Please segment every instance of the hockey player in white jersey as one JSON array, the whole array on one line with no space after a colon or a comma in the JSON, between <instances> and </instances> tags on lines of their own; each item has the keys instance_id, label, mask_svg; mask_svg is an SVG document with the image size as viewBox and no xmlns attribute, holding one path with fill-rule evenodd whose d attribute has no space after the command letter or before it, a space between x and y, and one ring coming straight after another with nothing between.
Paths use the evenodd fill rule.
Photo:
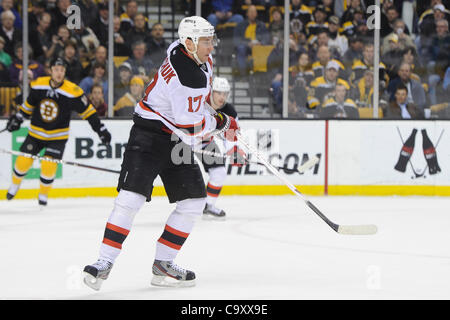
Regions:
<instances>
[{"instance_id":1,"label":"hockey player in white jersey","mask_svg":"<svg viewBox=\"0 0 450 320\"><path fill-rule=\"evenodd\" d=\"M130 231L135 215L146 201L150 201L155 178L159 175L162 181L170 203L176 203L176 208L169 216L164 229L156 244L155 258L152 270L153 274L151 285L183 287L195 285L195 273L175 265L174 260L193 228L196 220L202 215L206 200L206 189L200 169L190 151L190 161L178 163L171 151L181 143L193 146L201 142L205 135L220 135L231 141L236 141L235 134L239 128L234 118L220 112L212 116L204 105L211 91L213 66L211 53L214 47L214 27L202 17L193 16L184 18L178 28L179 39L170 45L167 51L167 57L146 89L144 98L135 106L134 122L125 152L117 189L119 193L115 200L113 209L107 221L98 261L84 268L85 277L84 282L93 289L99 290L103 280L107 278L117 257L121 251L123 243Z\"/></svg>"},{"instance_id":2,"label":"hockey player in white jersey","mask_svg":"<svg viewBox=\"0 0 450 320\"><path fill-rule=\"evenodd\" d=\"M206 205L203 212L203 219L213 219L224 220L226 216L225 211L215 206L217 200L221 191L227 175L225 164L224 157L216 157L205 154L198 154L202 161L203 166L209 177L206 189L207 196ZM234 118L238 121L237 113L233 105L227 102L230 90L230 84L226 78L219 77L215 77L213 81L212 92L209 102L212 108L216 111L222 112ZM211 151L216 155L222 150L218 147L218 143L224 142L223 147L226 154L230 159L230 164L234 166L243 166L246 162L246 155L244 151L238 147L237 142L231 142L227 140L219 139L220 142L213 138L203 141L202 150Z\"/></svg>"}]
</instances>

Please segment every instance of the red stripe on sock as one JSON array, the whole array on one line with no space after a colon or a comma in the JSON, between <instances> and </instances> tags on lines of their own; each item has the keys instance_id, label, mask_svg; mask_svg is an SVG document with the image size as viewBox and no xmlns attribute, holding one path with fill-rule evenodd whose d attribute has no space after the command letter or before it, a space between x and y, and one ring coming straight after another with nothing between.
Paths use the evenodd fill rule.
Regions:
<instances>
[{"instance_id":1,"label":"red stripe on sock","mask_svg":"<svg viewBox=\"0 0 450 320\"><path fill-rule=\"evenodd\" d=\"M181 246L182 245L177 245L162 238L159 238L158 241L159 242L171 248L178 250L180 250Z\"/></svg>"},{"instance_id":2,"label":"red stripe on sock","mask_svg":"<svg viewBox=\"0 0 450 320\"><path fill-rule=\"evenodd\" d=\"M189 236L189 233L186 233L175 229L166 224L165 229L166 230L171 233L181 237L186 238Z\"/></svg>"},{"instance_id":3,"label":"red stripe on sock","mask_svg":"<svg viewBox=\"0 0 450 320\"><path fill-rule=\"evenodd\" d=\"M211 185L209 182L207 186L207 187L212 189L220 191L222 188L222 186L217 186Z\"/></svg>"},{"instance_id":4,"label":"red stripe on sock","mask_svg":"<svg viewBox=\"0 0 450 320\"><path fill-rule=\"evenodd\" d=\"M110 246L118 249L122 249L122 245L120 243L110 240L106 238L104 238L103 241L103 243Z\"/></svg>"},{"instance_id":5,"label":"red stripe on sock","mask_svg":"<svg viewBox=\"0 0 450 320\"><path fill-rule=\"evenodd\" d=\"M129 234L130 230L128 230L112 224L111 223L107 223L106 228L107 228L111 230L115 231L122 234L126 236Z\"/></svg>"}]
</instances>

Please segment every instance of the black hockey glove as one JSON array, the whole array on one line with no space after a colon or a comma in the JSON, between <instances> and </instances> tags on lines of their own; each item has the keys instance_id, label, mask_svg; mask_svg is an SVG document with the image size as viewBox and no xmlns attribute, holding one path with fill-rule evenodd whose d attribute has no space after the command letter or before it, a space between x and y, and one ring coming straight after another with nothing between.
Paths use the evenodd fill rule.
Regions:
<instances>
[{"instance_id":1,"label":"black hockey glove","mask_svg":"<svg viewBox=\"0 0 450 320\"><path fill-rule=\"evenodd\" d=\"M100 128L99 128L98 132L97 132L103 144L109 145L111 140L111 135L109 132L106 128L104 124L101 124Z\"/></svg>"},{"instance_id":2,"label":"black hockey glove","mask_svg":"<svg viewBox=\"0 0 450 320\"><path fill-rule=\"evenodd\" d=\"M12 114L8 120L7 125L6 127L9 132L12 132L20 129L20 127L23 121L23 115L20 113L15 113L17 114Z\"/></svg>"},{"instance_id":3,"label":"black hockey glove","mask_svg":"<svg viewBox=\"0 0 450 320\"><path fill-rule=\"evenodd\" d=\"M237 140L236 135L236 133L240 130L239 126L234 118L223 113L219 111L214 117L215 117L217 125L216 127L215 134L217 134L229 141L233 142Z\"/></svg>"}]
</instances>

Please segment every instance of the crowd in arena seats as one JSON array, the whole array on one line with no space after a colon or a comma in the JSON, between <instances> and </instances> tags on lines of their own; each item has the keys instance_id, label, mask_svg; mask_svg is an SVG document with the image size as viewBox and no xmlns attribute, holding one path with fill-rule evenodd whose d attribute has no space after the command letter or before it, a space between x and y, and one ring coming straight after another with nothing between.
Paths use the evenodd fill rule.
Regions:
<instances>
[{"instance_id":1,"label":"crowd in arena seats","mask_svg":"<svg viewBox=\"0 0 450 320\"><path fill-rule=\"evenodd\" d=\"M49 75L49 62L55 57L62 57L67 62L66 79L75 83L83 89L101 116L106 116L109 103L113 105L115 116L130 116L132 111L125 102L138 99L138 94L142 94L144 84L148 83L165 57L169 43L164 38L164 26L160 23L150 24L149 20L142 12L138 12L138 1L115 1L113 24L114 30L114 101L108 101L108 42L109 8L107 0L32 0L28 11L29 37L28 51L29 53L28 78L30 82L39 77ZM21 103L22 98L20 92L23 80L23 57L21 1L0 0L0 87L11 90L15 94L20 93L14 101L5 101L15 98L11 95L4 95L0 101L0 116L7 116L15 111L17 104ZM72 3L80 7L81 19L80 28L69 29L67 23L68 16L67 10Z\"/></svg>"},{"instance_id":2,"label":"crowd in arena seats","mask_svg":"<svg viewBox=\"0 0 450 320\"><path fill-rule=\"evenodd\" d=\"M215 54L220 66L221 58L234 68L233 81L247 81L252 77L260 77L261 88L270 88L264 93L269 97L275 113L282 114L283 82L288 81L288 108L290 118L362 118L372 115L374 91L374 31L370 24L371 14L369 8L375 0L290 0L289 51L289 79L283 79L284 0L202 0L201 15L216 27L220 42ZM80 85L102 115L106 115L107 106L113 104L115 116L130 116L132 105L164 59L169 44L164 38L164 26L160 23L150 24L136 0L115 1L115 10L113 19L115 68L113 101L108 101L108 44L109 8L107 0L31 0L28 15L29 33L29 68L27 74L30 81L38 77L48 75L49 60L60 55L67 63L67 79ZM381 29L379 77L379 104L383 118L450 118L450 0L381 0ZM15 89L22 86L23 72L23 58L21 1L0 0L0 86ZM67 27L67 9L73 3L81 8L81 27L73 30ZM186 14L193 15L195 11L195 0L188 0ZM264 71L254 63L257 54L264 55ZM3 115L14 111L14 106L3 108ZM230 62L230 51L236 59Z\"/></svg>"},{"instance_id":3,"label":"crowd in arena seats","mask_svg":"<svg viewBox=\"0 0 450 320\"><path fill-rule=\"evenodd\" d=\"M372 117L374 86L374 30L369 22L374 11L368 10L375 0L290 0L288 107L290 117L303 118L349 118ZM381 13L379 83L379 97L380 115L385 118L412 118L447 117L445 111L450 105L450 35L449 31L450 13L450 0L381 0ZM202 15L219 29L222 25L233 26L233 39L235 60L236 80L260 76L270 89L268 94L273 102L273 108L276 113L282 113L283 91L283 59L284 1L272 0L213 0L203 2ZM262 46L272 46L267 58L267 72L261 75L254 69L255 53ZM191 1L191 14L194 9L195 1ZM404 6L405 1L412 6ZM406 100L402 99L406 92Z\"/></svg>"}]
</instances>

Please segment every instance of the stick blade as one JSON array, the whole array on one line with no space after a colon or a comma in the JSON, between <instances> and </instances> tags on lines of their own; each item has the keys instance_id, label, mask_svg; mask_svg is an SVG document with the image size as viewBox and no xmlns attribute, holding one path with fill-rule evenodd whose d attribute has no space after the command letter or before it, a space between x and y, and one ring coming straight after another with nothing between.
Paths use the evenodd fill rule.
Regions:
<instances>
[{"instance_id":1,"label":"stick blade","mask_svg":"<svg viewBox=\"0 0 450 320\"><path fill-rule=\"evenodd\" d=\"M339 226L337 231L339 234L348 235L372 235L377 233L378 229L376 225L371 224L369 225L341 225Z\"/></svg>"},{"instance_id":2,"label":"stick blade","mask_svg":"<svg viewBox=\"0 0 450 320\"><path fill-rule=\"evenodd\" d=\"M318 163L320 159L316 156L315 156L307 161L297 169L300 173L303 173L314 166Z\"/></svg>"}]
</instances>

